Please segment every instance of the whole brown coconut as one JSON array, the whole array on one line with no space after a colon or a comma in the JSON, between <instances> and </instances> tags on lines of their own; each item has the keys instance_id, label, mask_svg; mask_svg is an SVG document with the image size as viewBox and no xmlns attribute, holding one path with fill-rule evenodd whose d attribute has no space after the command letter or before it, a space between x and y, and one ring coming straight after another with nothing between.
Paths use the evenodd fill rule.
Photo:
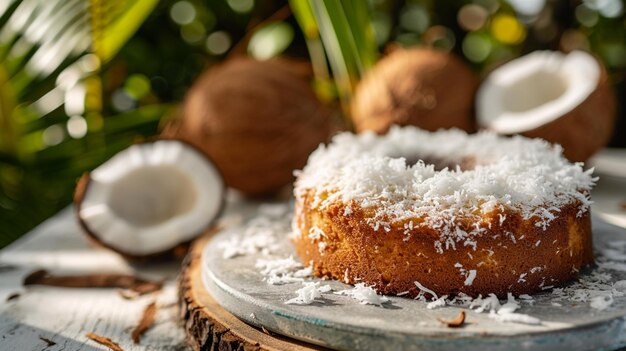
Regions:
<instances>
[{"instance_id":1,"label":"whole brown coconut","mask_svg":"<svg viewBox=\"0 0 626 351\"><path fill-rule=\"evenodd\" d=\"M462 61L451 54L425 48L415 48L411 49L398 49L378 62L365 76L357 87L351 107L352 116L357 132L371 130L380 133L385 133L392 124L411 125L432 131L442 128L459 128L469 132L474 130L473 113L474 94L477 88L477 79L471 70Z\"/></svg>"},{"instance_id":2,"label":"whole brown coconut","mask_svg":"<svg viewBox=\"0 0 626 351\"><path fill-rule=\"evenodd\" d=\"M304 166L309 154L328 137L330 125L330 113L318 99L310 87L308 77L303 72L301 64L285 59L276 59L261 61L250 58L236 58L210 70L201 76L189 91L184 104L181 119L175 122L175 131L168 134L190 142L207 153L221 171L228 185L252 196L259 196L273 193L293 181L293 171Z\"/></svg>"}]
</instances>

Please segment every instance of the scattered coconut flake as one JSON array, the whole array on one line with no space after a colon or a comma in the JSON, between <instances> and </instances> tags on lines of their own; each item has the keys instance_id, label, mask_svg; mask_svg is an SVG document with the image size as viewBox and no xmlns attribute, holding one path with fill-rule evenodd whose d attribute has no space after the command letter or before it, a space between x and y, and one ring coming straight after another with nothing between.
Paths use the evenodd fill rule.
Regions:
<instances>
[{"instance_id":1,"label":"scattered coconut flake","mask_svg":"<svg viewBox=\"0 0 626 351\"><path fill-rule=\"evenodd\" d=\"M534 267L530 269L530 273L533 274L542 270L542 268L538 266L536 267Z\"/></svg>"},{"instance_id":2,"label":"scattered coconut flake","mask_svg":"<svg viewBox=\"0 0 626 351\"><path fill-rule=\"evenodd\" d=\"M563 293L564 289L562 288L555 288L552 290L552 294L557 295L559 295Z\"/></svg>"},{"instance_id":3,"label":"scattered coconut flake","mask_svg":"<svg viewBox=\"0 0 626 351\"><path fill-rule=\"evenodd\" d=\"M468 308L473 309L473 307L477 307L475 311L478 313L484 312L485 310L496 311L501 307L500 302L495 294L491 293L487 297L483 298L480 296L473 301Z\"/></svg>"},{"instance_id":4,"label":"scattered coconut flake","mask_svg":"<svg viewBox=\"0 0 626 351\"><path fill-rule=\"evenodd\" d=\"M521 273L519 277L517 282L520 283L526 282L525 276L526 277L528 273Z\"/></svg>"},{"instance_id":5,"label":"scattered coconut flake","mask_svg":"<svg viewBox=\"0 0 626 351\"><path fill-rule=\"evenodd\" d=\"M620 292L626 292L626 280L621 280L613 283L612 288L617 291Z\"/></svg>"},{"instance_id":6,"label":"scattered coconut flake","mask_svg":"<svg viewBox=\"0 0 626 351\"><path fill-rule=\"evenodd\" d=\"M258 215L247 221L242 227L228 228L230 239L219 242L218 246L222 251L222 257L226 259L233 258L239 256L254 254L260 252L266 255L274 253L279 248L278 237L282 235L286 235L290 230L289 222L285 220L278 220L265 215Z\"/></svg>"},{"instance_id":7,"label":"scattered coconut flake","mask_svg":"<svg viewBox=\"0 0 626 351\"><path fill-rule=\"evenodd\" d=\"M444 295L433 301L427 304L426 307L428 309L434 309L438 307L441 307L446 306L447 302L447 295Z\"/></svg>"},{"instance_id":8,"label":"scattered coconut flake","mask_svg":"<svg viewBox=\"0 0 626 351\"><path fill-rule=\"evenodd\" d=\"M475 278L476 278L477 272L476 270L469 270L468 273L468 275L464 282L465 287L466 286L470 286L472 285Z\"/></svg>"},{"instance_id":9,"label":"scattered coconut flake","mask_svg":"<svg viewBox=\"0 0 626 351\"><path fill-rule=\"evenodd\" d=\"M433 291L432 290L425 287L420 283L418 281L414 281L414 283L421 292L426 293L431 295L433 300L437 300L438 299L438 295Z\"/></svg>"},{"instance_id":10,"label":"scattered coconut flake","mask_svg":"<svg viewBox=\"0 0 626 351\"><path fill-rule=\"evenodd\" d=\"M260 273L265 276L267 283L271 285L279 285L296 282L302 282L304 279L312 276L312 267L306 267L300 262L295 260L292 255L287 258L281 259L258 259L255 266L261 269Z\"/></svg>"},{"instance_id":11,"label":"scattered coconut flake","mask_svg":"<svg viewBox=\"0 0 626 351\"><path fill-rule=\"evenodd\" d=\"M498 308L491 308L490 312L489 317L497 320L503 322L512 322L533 325L537 325L541 324L541 320L535 317L530 316L526 314L516 313L514 312L520 308L519 304L511 293L507 293L507 302L502 305Z\"/></svg>"},{"instance_id":12,"label":"scattered coconut flake","mask_svg":"<svg viewBox=\"0 0 626 351\"><path fill-rule=\"evenodd\" d=\"M501 313L490 312L489 317L502 322L511 322L532 325L541 325L541 320L535 317L530 316L526 314L516 313L507 313L499 314Z\"/></svg>"},{"instance_id":13,"label":"scattered coconut flake","mask_svg":"<svg viewBox=\"0 0 626 351\"><path fill-rule=\"evenodd\" d=\"M377 294L376 290L370 286L366 286L365 283L357 283L353 289L343 290L334 293L336 294L349 296L354 299L359 300L361 304L369 304L381 306L384 303L390 302L387 297Z\"/></svg>"},{"instance_id":14,"label":"scattered coconut flake","mask_svg":"<svg viewBox=\"0 0 626 351\"><path fill-rule=\"evenodd\" d=\"M600 296L596 296L590 299L590 306L593 308L600 310L604 310L610 307L613 303L614 299L613 299L612 295L601 296L600 294Z\"/></svg>"},{"instance_id":15,"label":"scattered coconut flake","mask_svg":"<svg viewBox=\"0 0 626 351\"><path fill-rule=\"evenodd\" d=\"M295 291L298 296L285 302L285 304L293 304L306 305L311 304L315 302L323 303L323 301L318 299L322 297L322 293L328 292L332 290L329 285L319 286L320 282L305 282L303 287Z\"/></svg>"},{"instance_id":16,"label":"scattered coconut flake","mask_svg":"<svg viewBox=\"0 0 626 351\"><path fill-rule=\"evenodd\" d=\"M327 293L332 291L332 289L330 285L325 285L320 287L319 286L318 291L320 291L322 293Z\"/></svg>"}]
</instances>

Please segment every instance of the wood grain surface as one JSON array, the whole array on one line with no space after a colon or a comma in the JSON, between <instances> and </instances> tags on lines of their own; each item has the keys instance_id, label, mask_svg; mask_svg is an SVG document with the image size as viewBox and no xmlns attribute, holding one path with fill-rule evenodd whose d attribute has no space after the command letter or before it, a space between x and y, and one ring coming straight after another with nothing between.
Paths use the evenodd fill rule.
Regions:
<instances>
[{"instance_id":1,"label":"wood grain surface","mask_svg":"<svg viewBox=\"0 0 626 351\"><path fill-rule=\"evenodd\" d=\"M89 245L74 220L71 209L66 209L18 241L0 252L0 351L44 350L48 351L109 350L87 338L86 334L92 332L115 341L126 351L161 350L188 350L185 340L185 335L178 318L176 280L181 262L173 262L148 266L132 266L115 253ZM156 280L165 279L164 289L160 293L150 294L131 300L122 297L118 289L99 289L61 288L42 286L21 286L24 276L36 269L44 268L53 273L74 275L103 272L133 274ZM134 344L131 338L132 331L139 321L146 306L155 299L158 307L155 324L142 336L140 345Z\"/></svg>"},{"instance_id":2,"label":"wood grain surface","mask_svg":"<svg viewBox=\"0 0 626 351\"><path fill-rule=\"evenodd\" d=\"M284 350L297 351L320 350L320 347L285 338L251 326L238 319L221 307L209 294L205 289L201 280L200 265L202 249L213 233L209 233L196 241L193 246L184 263L179 283L180 309L188 344L195 350Z\"/></svg>"}]
</instances>

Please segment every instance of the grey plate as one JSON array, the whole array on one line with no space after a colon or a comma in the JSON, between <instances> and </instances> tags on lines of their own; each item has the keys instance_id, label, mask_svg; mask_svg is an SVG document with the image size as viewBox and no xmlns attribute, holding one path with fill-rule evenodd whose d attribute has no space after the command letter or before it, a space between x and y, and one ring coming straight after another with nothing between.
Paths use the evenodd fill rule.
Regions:
<instances>
[{"instance_id":1,"label":"grey plate","mask_svg":"<svg viewBox=\"0 0 626 351\"><path fill-rule=\"evenodd\" d=\"M233 232L221 232L208 243L204 253L203 278L206 288L221 305L236 316L250 324L264 327L274 332L327 347L355 350L503 350L583 350L614 349L626 345L626 297L616 297L610 309L600 311L590 307L588 302L559 301L563 306L552 306L553 296L550 292L534 295L534 304L524 304L518 312L542 319L542 325L529 325L499 322L489 317L488 313L478 313L459 307L450 306L429 310L424 303L402 297L389 297L391 302L381 307L361 304L347 296L324 294L324 302L307 305L287 305L283 303L293 297L302 284L268 285L255 265L257 259L268 257L260 253L226 259L222 258L219 243L230 238ZM606 247L609 242L626 239L626 230L609 224L594 216L594 244L596 248ZM462 310L466 310L468 324L462 328L448 328L438 322L436 318L453 319ZM274 256L285 257L295 253L287 238L283 237ZM353 287L336 281L325 281L336 291ZM609 271L614 281L626 279L626 272Z\"/></svg>"}]
</instances>

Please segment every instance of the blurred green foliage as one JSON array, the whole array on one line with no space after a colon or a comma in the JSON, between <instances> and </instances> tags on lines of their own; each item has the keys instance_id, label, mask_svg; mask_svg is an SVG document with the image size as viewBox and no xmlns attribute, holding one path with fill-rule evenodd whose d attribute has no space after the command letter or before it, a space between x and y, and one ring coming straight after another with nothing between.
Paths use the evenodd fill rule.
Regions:
<instances>
[{"instance_id":1,"label":"blurred green foliage","mask_svg":"<svg viewBox=\"0 0 626 351\"><path fill-rule=\"evenodd\" d=\"M324 101L335 103L347 97L360 76L389 48L396 46L426 45L453 52L462 57L482 74L502 62L536 49L572 50L585 49L596 53L606 64L620 96L625 96L626 48L626 20L623 0L406 0L330 1L322 0L140 0L7 0L0 3L0 247L4 246L70 203L76 179L133 142L156 134L163 121L175 112L187 89L203 70L231 56L249 54L262 60L281 53L310 60L315 74L314 87ZM625 131L624 101L621 97L619 129ZM626 146L626 134L616 134L613 145ZM328 46L331 41L343 42L350 50Z\"/></svg>"}]
</instances>

